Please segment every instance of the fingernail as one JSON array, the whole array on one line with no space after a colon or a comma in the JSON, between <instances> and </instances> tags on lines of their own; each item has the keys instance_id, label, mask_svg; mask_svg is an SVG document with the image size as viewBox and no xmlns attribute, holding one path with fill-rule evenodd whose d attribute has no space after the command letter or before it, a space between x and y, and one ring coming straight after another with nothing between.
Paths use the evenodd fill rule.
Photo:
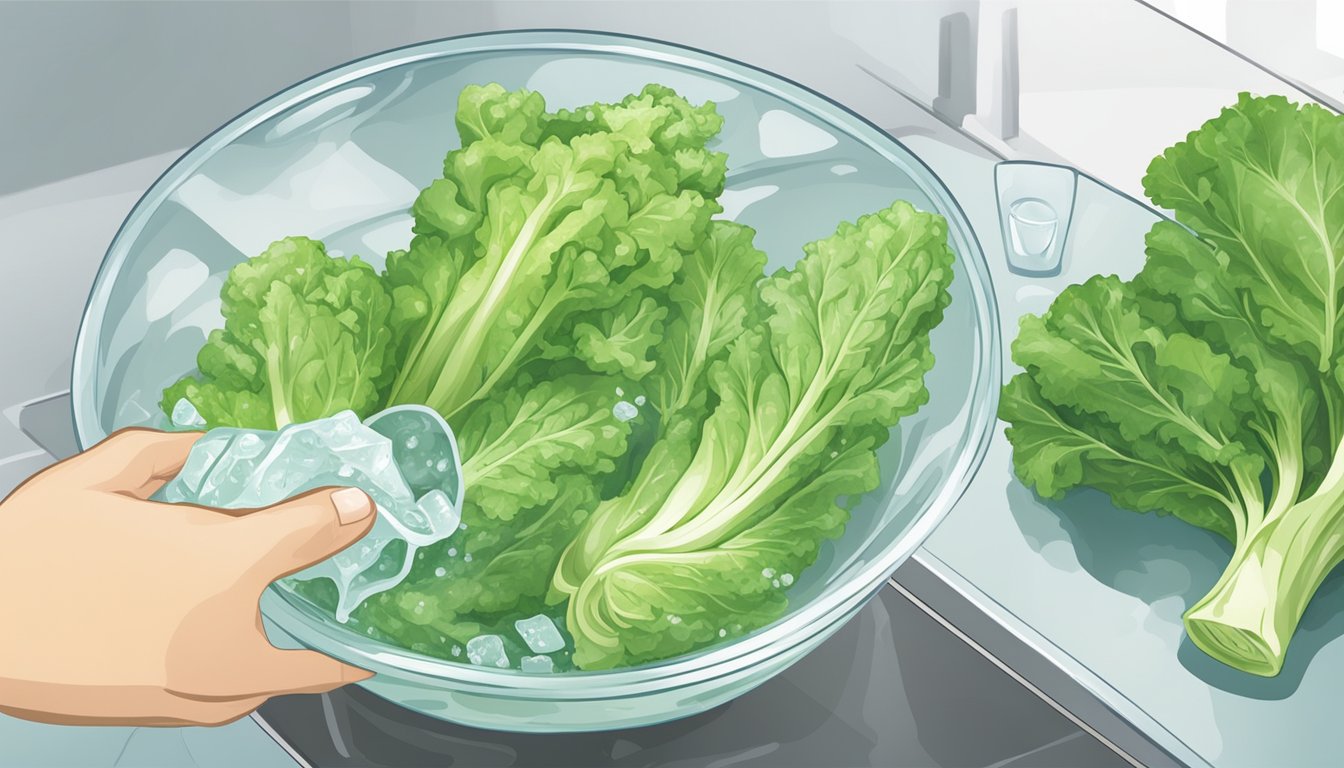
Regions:
<instances>
[{"instance_id":1,"label":"fingernail","mask_svg":"<svg viewBox=\"0 0 1344 768\"><path fill-rule=\"evenodd\" d=\"M368 517L373 512L373 504L368 495L358 488L345 488L333 492L330 497L341 525L346 525L358 522Z\"/></svg>"}]
</instances>

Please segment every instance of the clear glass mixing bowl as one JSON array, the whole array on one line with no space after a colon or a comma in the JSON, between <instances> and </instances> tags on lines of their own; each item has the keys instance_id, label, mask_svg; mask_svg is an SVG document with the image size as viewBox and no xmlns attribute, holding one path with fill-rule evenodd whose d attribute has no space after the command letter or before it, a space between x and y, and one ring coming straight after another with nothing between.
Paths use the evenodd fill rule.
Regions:
<instances>
[{"instance_id":1,"label":"clear glass mixing bowl","mask_svg":"<svg viewBox=\"0 0 1344 768\"><path fill-rule=\"evenodd\" d=\"M540 91L552 109L618 99L652 81L671 86L693 101L714 100L726 120L719 145L730 157L724 216L755 227L773 268L794 263L804 243L830 234L837 223L903 199L947 217L951 245L959 257L951 306L932 343L938 361L927 382L932 398L918 413L904 420L882 453L883 485L860 502L846 531L793 586L789 615L757 632L702 652L638 668L547 676L454 664L373 641L349 630L280 585L267 590L261 608L276 644L309 646L378 673L363 686L412 710L480 727L526 731L596 730L655 723L700 712L746 692L802 657L850 618L925 538L962 493L986 446L995 411L1000 368L993 296L983 254L959 207L936 177L905 147L847 110L793 83L738 63L689 49L646 40L591 33L546 31L479 35L416 45L353 62L294 86L241 115L187 152L146 192L113 240L95 283L78 337L72 387L78 438L87 447L121 426L165 424L157 406L162 388L194 368L196 353L209 330L221 325L218 290L230 268L282 236L301 234L324 239L334 255L358 254L380 267L383 254L410 241L409 206L419 190L439 174L443 155L458 142L452 118L458 93L466 84L490 82Z\"/></svg>"}]
</instances>

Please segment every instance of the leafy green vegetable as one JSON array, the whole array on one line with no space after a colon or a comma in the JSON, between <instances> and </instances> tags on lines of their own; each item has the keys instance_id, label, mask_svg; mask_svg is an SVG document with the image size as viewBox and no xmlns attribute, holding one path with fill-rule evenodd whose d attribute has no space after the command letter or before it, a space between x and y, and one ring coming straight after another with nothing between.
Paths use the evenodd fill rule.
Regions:
<instances>
[{"instance_id":1,"label":"leafy green vegetable","mask_svg":"<svg viewBox=\"0 0 1344 768\"><path fill-rule=\"evenodd\" d=\"M162 406L168 414L181 397L191 402L209 425L269 429L325 417L349 408L368 416L382 404L382 392L391 377L388 321L392 300L373 269L357 257L347 260L330 257L320 242L295 236L276 242L260 255L232 268L221 292L224 329L213 331L198 355L199 377L189 375L165 390Z\"/></svg>"},{"instance_id":2,"label":"leafy green vegetable","mask_svg":"<svg viewBox=\"0 0 1344 768\"><path fill-rule=\"evenodd\" d=\"M491 401L480 404L462 424L459 439L465 459L463 479L486 518L507 522L515 518L520 510L537 507L551 501L558 492L555 472L576 466L593 475L602 475L614 469L613 459L624 453L629 427L613 416L609 399L597 377L568 377L549 382L529 383L498 395Z\"/></svg>"},{"instance_id":3,"label":"leafy green vegetable","mask_svg":"<svg viewBox=\"0 0 1344 768\"><path fill-rule=\"evenodd\" d=\"M849 500L878 484L876 452L897 420L925 402L924 375L933 363L928 338L947 304L952 259L944 220L903 203L838 228L834 236L807 246L799 266L767 279L751 228L713 219L726 179L726 157L710 147L723 125L713 103L694 105L664 86L651 85L623 100L549 112L540 94L488 85L462 91L455 121L461 143L411 206L413 238L389 255L382 276L360 261L333 258L313 239L288 238L232 271L221 295L225 324L199 352L199 374L165 390L164 411L186 396L210 425L273 428L353 409L362 415L402 402L430 405L450 421L462 452L466 500L459 532L415 553L407 578L354 611L353 627L376 638L445 659L482 632L511 635L517 617L562 613L576 651L556 661L564 667L601 668L665 658L753 630L785 612L787 588L847 522ZM335 606L334 584L319 578L293 587L318 606ZM383 551L389 567L403 565L396 541Z\"/></svg>"},{"instance_id":4,"label":"leafy green vegetable","mask_svg":"<svg viewBox=\"0 0 1344 768\"><path fill-rule=\"evenodd\" d=\"M560 570L553 588L557 594L570 596L567 625L575 640L574 662L590 670L670 657L761 626L782 614L787 604L783 589L814 560L822 541L839 535L849 514L838 500L872 490L879 482L875 452L899 417L913 413L928 397L922 378L933 363L928 337L948 302L952 260L943 219L899 202L888 209L840 226L833 237L808 245L798 266L767 279L759 291L769 317L731 340L726 357L710 365L709 384L718 401L693 452L677 432L670 436L671 453L680 453L686 469L653 475L627 493L641 503L619 505L633 523L617 519L585 532L570 548L582 554L575 567Z\"/></svg>"},{"instance_id":5,"label":"leafy green vegetable","mask_svg":"<svg viewBox=\"0 0 1344 768\"><path fill-rule=\"evenodd\" d=\"M643 514L650 512L687 468L708 407L707 371L711 363L726 356L729 343L743 333L757 301L756 286L764 277L765 255L753 246L754 230L736 223L715 221L702 245L686 258L674 284L667 289L671 316L656 355L661 364L645 383L650 395L649 404L659 412L661 434L623 494L600 505L585 525L582 536L566 552L557 569L551 602L559 602L576 590L611 544L633 531Z\"/></svg>"},{"instance_id":6,"label":"leafy green vegetable","mask_svg":"<svg viewBox=\"0 0 1344 768\"><path fill-rule=\"evenodd\" d=\"M619 105L594 105L581 113L593 119L582 123L545 113L540 95L488 86L466 88L459 101L458 127L465 144L447 155L444 176L421 193L414 206L416 236L408 250L389 255L387 271L395 302L394 333L402 342L390 403L427 403L451 419L537 358L584 360L597 372L618 372L637 378L652 367L645 357L661 329L658 307L645 300L649 292L667 287L682 258L702 241L723 183L723 156L703 148L720 126L712 104L697 109L670 92L632 97Z\"/></svg>"},{"instance_id":7,"label":"leafy green vegetable","mask_svg":"<svg viewBox=\"0 0 1344 768\"><path fill-rule=\"evenodd\" d=\"M1175 211L1177 223L1159 222L1147 236L1147 263L1132 283L1101 276L1065 290L1042 317L1024 317L1012 358L1026 370L1009 382L1001 407L1019 476L1045 498L1060 498L1073 487L1089 486L1105 492L1121 508L1170 514L1228 539L1234 547L1230 565L1209 593L1186 612L1184 625L1193 642L1216 659L1252 674L1277 675L1300 617L1322 580L1344 557L1344 275L1344 119L1313 105L1299 107L1280 97L1254 98L1243 94L1238 103L1153 161L1143 184L1155 204Z\"/></svg>"}]
</instances>

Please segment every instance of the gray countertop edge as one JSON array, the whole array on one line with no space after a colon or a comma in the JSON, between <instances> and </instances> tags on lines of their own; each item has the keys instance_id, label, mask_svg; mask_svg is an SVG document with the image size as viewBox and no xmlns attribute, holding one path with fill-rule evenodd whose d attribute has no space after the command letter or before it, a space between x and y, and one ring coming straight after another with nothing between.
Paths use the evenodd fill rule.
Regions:
<instances>
[{"instance_id":1,"label":"gray countertop edge","mask_svg":"<svg viewBox=\"0 0 1344 768\"><path fill-rule=\"evenodd\" d=\"M1016 617L928 550L921 547L892 577L889 583L951 632L1066 717L1133 764L1153 768L1172 766L1194 766L1211 768L1208 763L1161 724L1076 660L1066 670L1067 654ZM1107 700L1129 703L1123 712L1110 705Z\"/></svg>"}]
</instances>

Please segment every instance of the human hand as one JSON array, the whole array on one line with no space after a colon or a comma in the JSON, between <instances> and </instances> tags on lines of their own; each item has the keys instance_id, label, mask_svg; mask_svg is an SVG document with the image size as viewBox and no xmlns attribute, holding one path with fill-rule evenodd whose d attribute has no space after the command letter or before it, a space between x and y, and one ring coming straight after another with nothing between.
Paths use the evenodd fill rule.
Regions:
<instances>
[{"instance_id":1,"label":"human hand","mask_svg":"<svg viewBox=\"0 0 1344 768\"><path fill-rule=\"evenodd\" d=\"M369 677L369 673L314 652L275 649L262 632L259 595L274 580L300 570L350 545L370 530L375 518L372 500L358 489L320 489L261 510L219 510L149 501L148 497L179 471L199 433L165 433L139 429L120 431L86 452L56 464L28 480L0 504L0 602L5 616L0 635L0 712L29 719L60 723L162 725L221 724L245 716L272 695L325 691Z\"/></svg>"}]
</instances>

